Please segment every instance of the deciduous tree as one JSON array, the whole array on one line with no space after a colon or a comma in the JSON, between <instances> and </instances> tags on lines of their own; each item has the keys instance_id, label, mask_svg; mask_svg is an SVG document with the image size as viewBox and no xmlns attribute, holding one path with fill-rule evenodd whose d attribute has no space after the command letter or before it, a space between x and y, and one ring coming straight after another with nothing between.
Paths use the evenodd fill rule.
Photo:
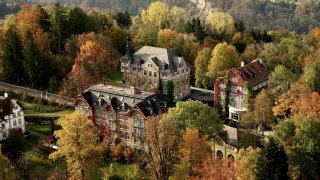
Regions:
<instances>
[{"instance_id":1,"label":"deciduous tree","mask_svg":"<svg viewBox=\"0 0 320 180\"><path fill-rule=\"evenodd\" d=\"M239 153L238 154L238 158L237 158L242 166L245 172L245 175L246 179L254 179L256 178L257 162L260 151L260 148L254 148L250 146L251 147L249 147L245 149L240 149Z\"/></svg>"},{"instance_id":2,"label":"deciduous tree","mask_svg":"<svg viewBox=\"0 0 320 180\"><path fill-rule=\"evenodd\" d=\"M187 100L189 101L181 102L177 102L176 107L172 108L169 109L168 113L164 118L174 122L178 124L183 131L187 128L198 129L200 134L203 135L213 135L221 131L222 127L220 123L220 118L218 113L207 105L199 101Z\"/></svg>"},{"instance_id":3,"label":"deciduous tree","mask_svg":"<svg viewBox=\"0 0 320 180\"><path fill-rule=\"evenodd\" d=\"M1 179L6 180L11 180L16 178L15 176L15 172L13 167L10 162L10 160L3 155L1 150L1 146L0 148L0 170L1 168L0 175Z\"/></svg>"},{"instance_id":4,"label":"deciduous tree","mask_svg":"<svg viewBox=\"0 0 320 180\"><path fill-rule=\"evenodd\" d=\"M240 66L240 59L235 47L226 43L221 43L216 46L212 52L212 57L209 64L208 70L206 74L209 78L215 79L220 76L224 76L227 70L231 68L238 67Z\"/></svg>"},{"instance_id":5,"label":"deciduous tree","mask_svg":"<svg viewBox=\"0 0 320 180\"><path fill-rule=\"evenodd\" d=\"M195 82L196 86L202 87L206 87L209 85L210 81L206 74L211 57L211 52L213 51L209 48L205 48L200 51L198 51L198 54L195 60L195 76L196 80Z\"/></svg>"},{"instance_id":6,"label":"deciduous tree","mask_svg":"<svg viewBox=\"0 0 320 180\"><path fill-rule=\"evenodd\" d=\"M215 37L221 39L228 38L232 37L235 30L234 22L233 18L230 14L222 12L213 12L208 15L205 22L207 30L210 33Z\"/></svg>"},{"instance_id":7,"label":"deciduous tree","mask_svg":"<svg viewBox=\"0 0 320 180\"><path fill-rule=\"evenodd\" d=\"M103 150L102 145L99 144L99 139L98 137L99 133L97 129L93 126L92 122L83 115L82 116L79 112L75 112L71 114L58 120L58 124L63 128L61 130L55 131L55 134L58 138L57 145L59 146L58 150L50 154L49 158L55 160L62 158L66 160L68 168L69 173L74 177L83 179L88 176L88 173L100 164L102 160L102 154Z\"/></svg>"}]
</instances>

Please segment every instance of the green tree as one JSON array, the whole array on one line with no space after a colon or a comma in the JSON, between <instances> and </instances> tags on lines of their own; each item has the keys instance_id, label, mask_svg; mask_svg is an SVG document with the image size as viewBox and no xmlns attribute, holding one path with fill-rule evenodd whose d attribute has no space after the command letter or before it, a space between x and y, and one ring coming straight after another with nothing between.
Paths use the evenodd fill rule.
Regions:
<instances>
[{"instance_id":1,"label":"green tree","mask_svg":"<svg viewBox=\"0 0 320 180\"><path fill-rule=\"evenodd\" d=\"M76 8L71 9L68 14L68 25L69 33L72 34L81 34L87 32L88 32L87 23L88 17L86 13L80 8L78 7L74 7Z\"/></svg>"},{"instance_id":2,"label":"green tree","mask_svg":"<svg viewBox=\"0 0 320 180\"><path fill-rule=\"evenodd\" d=\"M271 138L267 144L265 148L262 149L257 161L257 177L255 177L259 180L277 180L281 179L283 180L288 179L287 172L288 172L288 168L287 157L283 148L279 146L273 138Z\"/></svg>"},{"instance_id":3,"label":"green tree","mask_svg":"<svg viewBox=\"0 0 320 180\"><path fill-rule=\"evenodd\" d=\"M232 37L235 31L234 21L232 16L230 14L222 12L211 12L206 18L205 25L206 23L207 32L215 37L219 39L223 39L227 38L227 39Z\"/></svg>"},{"instance_id":4,"label":"green tree","mask_svg":"<svg viewBox=\"0 0 320 180\"><path fill-rule=\"evenodd\" d=\"M15 27L11 26L7 31L4 36L3 45L2 62L2 66L4 70L2 74L2 79L5 81L9 83L18 84L22 84L24 75L23 62L22 43Z\"/></svg>"},{"instance_id":5,"label":"green tree","mask_svg":"<svg viewBox=\"0 0 320 180\"><path fill-rule=\"evenodd\" d=\"M170 28L176 31L177 32L183 32L184 30L185 24L187 20L187 11L183 8L175 6L173 6L170 10L169 12L168 21L170 25Z\"/></svg>"},{"instance_id":6,"label":"green tree","mask_svg":"<svg viewBox=\"0 0 320 180\"><path fill-rule=\"evenodd\" d=\"M72 177L79 179L83 179L89 175L89 172L99 166L102 163L103 145L99 144L98 131L94 126L92 122L83 115L78 112L74 112L58 120L58 124L63 128L55 132L56 137L58 137L57 145L59 146L59 149L51 154L50 154L49 158L55 160L60 158L64 158L67 162L68 170Z\"/></svg>"},{"instance_id":7,"label":"green tree","mask_svg":"<svg viewBox=\"0 0 320 180\"><path fill-rule=\"evenodd\" d=\"M157 1L150 4L147 10L142 10L141 15L142 22L145 24L154 24L157 28L158 30L164 27L166 27L166 25L169 15L169 7L165 3L158 1Z\"/></svg>"},{"instance_id":8,"label":"green tree","mask_svg":"<svg viewBox=\"0 0 320 180\"><path fill-rule=\"evenodd\" d=\"M263 44L262 49L259 55L265 62L266 63L266 67L269 71L273 71L276 66L280 64L280 60L278 56L279 52L279 50L276 44L272 43L265 43L267 44Z\"/></svg>"},{"instance_id":9,"label":"green tree","mask_svg":"<svg viewBox=\"0 0 320 180\"><path fill-rule=\"evenodd\" d=\"M309 87L311 90L315 91L320 89L320 82L318 78L319 78L320 74L320 55L317 56L313 58L319 58L314 61L309 63L304 67L303 71L303 75L302 78L305 85Z\"/></svg>"},{"instance_id":10,"label":"green tree","mask_svg":"<svg viewBox=\"0 0 320 180\"><path fill-rule=\"evenodd\" d=\"M276 97L277 97L285 92L287 92L289 89L291 84L297 80L297 78L295 74L293 73L288 69L284 66L280 65L275 67L274 71L270 74L269 79L269 84L268 88L269 88L271 93Z\"/></svg>"},{"instance_id":11,"label":"green tree","mask_svg":"<svg viewBox=\"0 0 320 180\"><path fill-rule=\"evenodd\" d=\"M117 12L114 16L114 17L118 24L121 28L126 28L130 26L132 22L131 19L130 15L129 15L128 11L124 11L126 12Z\"/></svg>"},{"instance_id":12,"label":"green tree","mask_svg":"<svg viewBox=\"0 0 320 180\"><path fill-rule=\"evenodd\" d=\"M218 77L223 76L225 75L227 70L232 68L239 67L240 65L240 59L235 47L226 43L219 43L214 49L212 52L212 57L209 64L207 73L205 74L210 78L215 79Z\"/></svg>"},{"instance_id":13,"label":"green tree","mask_svg":"<svg viewBox=\"0 0 320 180\"><path fill-rule=\"evenodd\" d=\"M198 51L198 54L195 60L195 76L196 82L195 80L195 85L199 87L201 86L206 87L209 85L210 81L206 74L211 57L211 52L213 51L209 48L205 48L200 51Z\"/></svg>"},{"instance_id":14,"label":"green tree","mask_svg":"<svg viewBox=\"0 0 320 180\"><path fill-rule=\"evenodd\" d=\"M28 77L28 82L30 83L32 88L39 87L41 87L44 68L43 64L43 60L41 57L39 50L34 41L32 33L28 30L26 33L26 35L24 43L24 62L23 62L25 73Z\"/></svg>"},{"instance_id":15,"label":"green tree","mask_svg":"<svg viewBox=\"0 0 320 180\"><path fill-rule=\"evenodd\" d=\"M1 171L0 172L0 176L2 180L10 180L15 179L15 172L13 167L10 162L10 160L3 155L1 149L1 145L0 148L0 167Z\"/></svg>"},{"instance_id":16,"label":"green tree","mask_svg":"<svg viewBox=\"0 0 320 180\"><path fill-rule=\"evenodd\" d=\"M222 127L220 118L217 112L206 104L203 103L199 101L187 100L189 101L181 102L183 101L177 102L176 107L172 108L170 108L167 114L164 118L172 121L177 123L179 126L183 131L187 128L198 129L200 134L203 135L214 135L219 132L221 131Z\"/></svg>"}]
</instances>

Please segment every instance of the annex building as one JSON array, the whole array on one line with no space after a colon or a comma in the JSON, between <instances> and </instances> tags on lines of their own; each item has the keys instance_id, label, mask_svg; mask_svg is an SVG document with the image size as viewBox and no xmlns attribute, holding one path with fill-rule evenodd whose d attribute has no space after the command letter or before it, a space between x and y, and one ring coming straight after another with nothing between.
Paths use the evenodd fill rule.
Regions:
<instances>
[{"instance_id":1,"label":"annex building","mask_svg":"<svg viewBox=\"0 0 320 180\"><path fill-rule=\"evenodd\" d=\"M168 94L167 86L168 81L172 81L174 85L174 101L178 101L190 95L190 67L183 58L177 56L169 50L162 48L148 46L144 46L135 53L131 53L128 43L126 54L120 58L121 67L121 71L123 76L123 81L128 85L137 87L141 89L155 92L159 90L164 94Z\"/></svg>"},{"instance_id":2,"label":"annex building","mask_svg":"<svg viewBox=\"0 0 320 180\"><path fill-rule=\"evenodd\" d=\"M220 77L216 79L214 87L214 106L221 109L222 111L227 112L228 110L228 118L232 120L239 121L244 113L247 111L248 105L248 100L251 94L257 94L261 89L266 87L268 84L269 71L265 67L263 62L261 59L257 59L245 65L242 61L240 68L234 68L230 69L225 77Z\"/></svg>"},{"instance_id":3,"label":"annex building","mask_svg":"<svg viewBox=\"0 0 320 180\"><path fill-rule=\"evenodd\" d=\"M20 128L24 134L25 131L25 121L23 109L21 107L17 102L18 101L9 98L7 93L5 93L4 96L0 96L0 141L6 139L9 135L10 130Z\"/></svg>"}]
</instances>

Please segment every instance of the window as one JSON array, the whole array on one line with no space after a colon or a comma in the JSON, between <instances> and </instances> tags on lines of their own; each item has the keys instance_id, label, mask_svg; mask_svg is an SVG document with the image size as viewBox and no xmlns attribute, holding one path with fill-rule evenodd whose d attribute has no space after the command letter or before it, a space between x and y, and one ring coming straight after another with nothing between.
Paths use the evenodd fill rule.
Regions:
<instances>
[{"instance_id":1,"label":"window","mask_svg":"<svg viewBox=\"0 0 320 180\"><path fill-rule=\"evenodd\" d=\"M151 68L152 66L152 64L148 64L148 67Z\"/></svg>"},{"instance_id":2,"label":"window","mask_svg":"<svg viewBox=\"0 0 320 180\"><path fill-rule=\"evenodd\" d=\"M5 124L1 124L1 130L5 130L6 129Z\"/></svg>"},{"instance_id":3,"label":"window","mask_svg":"<svg viewBox=\"0 0 320 180\"><path fill-rule=\"evenodd\" d=\"M121 138L123 138L125 137L125 133L123 132L121 132L121 136L120 134Z\"/></svg>"},{"instance_id":4,"label":"window","mask_svg":"<svg viewBox=\"0 0 320 180\"><path fill-rule=\"evenodd\" d=\"M140 126L143 127L144 127L144 120L142 119L140 119Z\"/></svg>"},{"instance_id":5,"label":"window","mask_svg":"<svg viewBox=\"0 0 320 180\"><path fill-rule=\"evenodd\" d=\"M119 119L122 119L123 117L120 113L119 115Z\"/></svg>"},{"instance_id":6,"label":"window","mask_svg":"<svg viewBox=\"0 0 320 180\"><path fill-rule=\"evenodd\" d=\"M105 127L106 123L104 119L102 121L102 125L104 125Z\"/></svg>"},{"instance_id":7,"label":"window","mask_svg":"<svg viewBox=\"0 0 320 180\"><path fill-rule=\"evenodd\" d=\"M114 137L115 136L115 132L114 131L110 131L110 137Z\"/></svg>"},{"instance_id":8,"label":"window","mask_svg":"<svg viewBox=\"0 0 320 180\"><path fill-rule=\"evenodd\" d=\"M229 99L234 99L234 94L233 93L229 93Z\"/></svg>"},{"instance_id":9,"label":"window","mask_svg":"<svg viewBox=\"0 0 320 180\"><path fill-rule=\"evenodd\" d=\"M21 116L21 112L17 112L17 116L20 117Z\"/></svg>"},{"instance_id":10,"label":"window","mask_svg":"<svg viewBox=\"0 0 320 180\"><path fill-rule=\"evenodd\" d=\"M100 120L99 119L95 119L95 124L99 125L100 124Z\"/></svg>"},{"instance_id":11,"label":"window","mask_svg":"<svg viewBox=\"0 0 320 180\"><path fill-rule=\"evenodd\" d=\"M108 120L112 121L114 118L113 112L109 112L108 115Z\"/></svg>"},{"instance_id":12,"label":"window","mask_svg":"<svg viewBox=\"0 0 320 180\"><path fill-rule=\"evenodd\" d=\"M154 72L154 77L157 77L157 72Z\"/></svg>"},{"instance_id":13,"label":"window","mask_svg":"<svg viewBox=\"0 0 320 180\"><path fill-rule=\"evenodd\" d=\"M149 76L152 76L152 72L150 70L149 72Z\"/></svg>"},{"instance_id":14,"label":"window","mask_svg":"<svg viewBox=\"0 0 320 180\"><path fill-rule=\"evenodd\" d=\"M3 132L3 138L6 138L7 137L6 132Z\"/></svg>"},{"instance_id":15,"label":"window","mask_svg":"<svg viewBox=\"0 0 320 180\"><path fill-rule=\"evenodd\" d=\"M165 77L167 76L167 73L162 73L162 76Z\"/></svg>"},{"instance_id":16,"label":"window","mask_svg":"<svg viewBox=\"0 0 320 180\"><path fill-rule=\"evenodd\" d=\"M129 140L129 134L127 133L125 134L126 140Z\"/></svg>"},{"instance_id":17,"label":"window","mask_svg":"<svg viewBox=\"0 0 320 180\"><path fill-rule=\"evenodd\" d=\"M21 125L22 123L21 119L18 119L18 125Z\"/></svg>"},{"instance_id":18,"label":"window","mask_svg":"<svg viewBox=\"0 0 320 180\"><path fill-rule=\"evenodd\" d=\"M144 71L144 76L148 75L147 74L147 71L145 69Z\"/></svg>"},{"instance_id":19,"label":"window","mask_svg":"<svg viewBox=\"0 0 320 180\"><path fill-rule=\"evenodd\" d=\"M13 120L13 127L17 126L17 124L16 120Z\"/></svg>"},{"instance_id":20,"label":"window","mask_svg":"<svg viewBox=\"0 0 320 180\"><path fill-rule=\"evenodd\" d=\"M133 126L137 126L137 117L133 117Z\"/></svg>"},{"instance_id":21,"label":"window","mask_svg":"<svg viewBox=\"0 0 320 180\"><path fill-rule=\"evenodd\" d=\"M125 129L128 130L128 126L126 125L124 125Z\"/></svg>"},{"instance_id":22,"label":"window","mask_svg":"<svg viewBox=\"0 0 320 180\"><path fill-rule=\"evenodd\" d=\"M106 132L105 128L102 132L103 136L107 135L106 134Z\"/></svg>"},{"instance_id":23,"label":"window","mask_svg":"<svg viewBox=\"0 0 320 180\"><path fill-rule=\"evenodd\" d=\"M239 114L237 113L231 113L231 119L236 120L238 121L239 119Z\"/></svg>"},{"instance_id":24,"label":"window","mask_svg":"<svg viewBox=\"0 0 320 180\"><path fill-rule=\"evenodd\" d=\"M234 82L237 80L233 77L231 77L231 81Z\"/></svg>"}]
</instances>

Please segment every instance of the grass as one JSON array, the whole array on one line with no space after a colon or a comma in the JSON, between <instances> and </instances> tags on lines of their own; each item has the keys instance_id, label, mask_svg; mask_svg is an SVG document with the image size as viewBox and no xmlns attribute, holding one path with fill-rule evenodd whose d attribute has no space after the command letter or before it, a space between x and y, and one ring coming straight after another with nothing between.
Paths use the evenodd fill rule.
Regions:
<instances>
[{"instance_id":1,"label":"grass","mask_svg":"<svg viewBox=\"0 0 320 180\"><path fill-rule=\"evenodd\" d=\"M124 84L123 83L122 79L122 75L121 71L114 71L116 72L112 72L109 77L108 77L106 81L107 81L107 83L115 84L120 85Z\"/></svg>"},{"instance_id":2,"label":"grass","mask_svg":"<svg viewBox=\"0 0 320 180\"><path fill-rule=\"evenodd\" d=\"M28 130L34 131L47 136L52 134L51 127L52 126L48 124L42 125L35 125L27 124L26 127L27 131Z\"/></svg>"},{"instance_id":3,"label":"grass","mask_svg":"<svg viewBox=\"0 0 320 180\"><path fill-rule=\"evenodd\" d=\"M59 117L64 116L71 113L72 112L74 112L69 110L64 110L56 112L48 113L40 113L33 110L32 109L32 104L27 102L19 101L19 102L22 106L25 114L26 116L30 115L28 116L39 116L43 117L50 116L57 116Z\"/></svg>"}]
</instances>

